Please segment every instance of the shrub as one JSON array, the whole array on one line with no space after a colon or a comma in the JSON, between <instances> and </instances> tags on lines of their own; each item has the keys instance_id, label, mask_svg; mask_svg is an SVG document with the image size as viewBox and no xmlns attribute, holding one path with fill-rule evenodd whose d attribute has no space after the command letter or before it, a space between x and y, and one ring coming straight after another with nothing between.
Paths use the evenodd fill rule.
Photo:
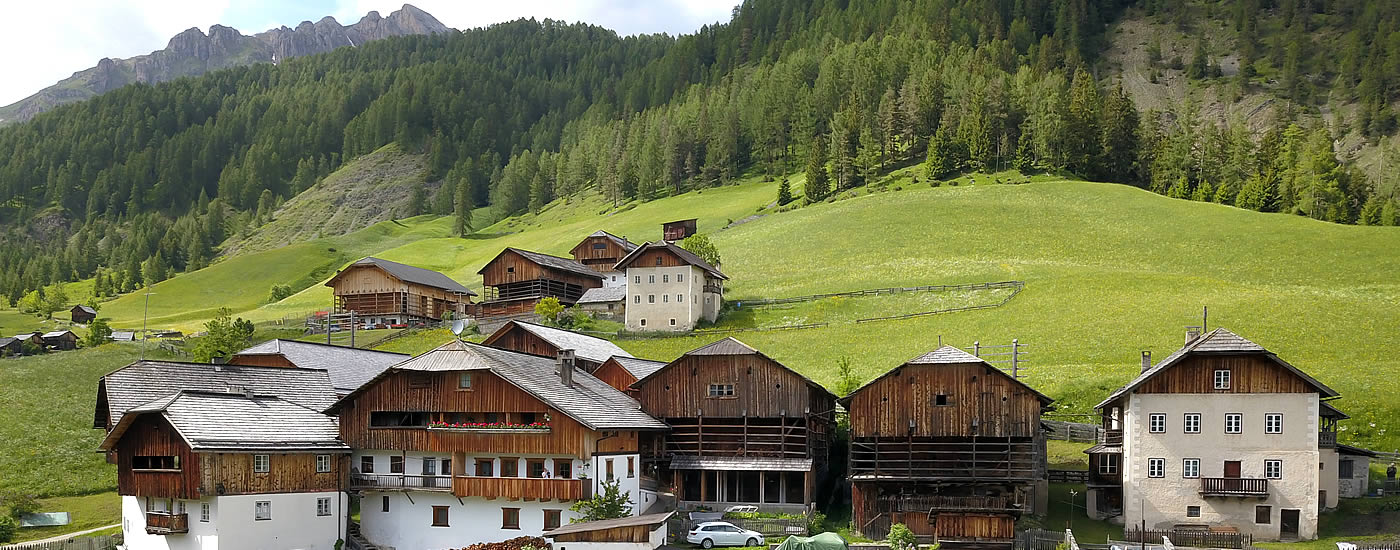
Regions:
<instances>
[{"instance_id":1,"label":"shrub","mask_svg":"<svg viewBox=\"0 0 1400 550\"><path fill-rule=\"evenodd\" d=\"M917 538L905 524L899 523L895 523L891 527L885 541L891 550L904 550L913 547L917 544Z\"/></svg>"},{"instance_id":2,"label":"shrub","mask_svg":"<svg viewBox=\"0 0 1400 550\"><path fill-rule=\"evenodd\" d=\"M32 495L17 493L12 493L5 496L3 500L8 510L8 516L17 520L23 516L35 513L41 508Z\"/></svg>"},{"instance_id":3,"label":"shrub","mask_svg":"<svg viewBox=\"0 0 1400 550\"><path fill-rule=\"evenodd\" d=\"M0 516L0 543L7 543L13 540L15 534L18 528L18 522L14 519L8 516Z\"/></svg>"},{"instance_id":4,"label":"shrub","mask_svg":"<svg viewBox=\"0 0 1400 550\"><path fill-rule=\"evenodd\" d=\"M271 287L269 301L273 303L278 302L290 296L294 293L292 287L286 284L275 284Z\"/></svg>"}]
</instances>

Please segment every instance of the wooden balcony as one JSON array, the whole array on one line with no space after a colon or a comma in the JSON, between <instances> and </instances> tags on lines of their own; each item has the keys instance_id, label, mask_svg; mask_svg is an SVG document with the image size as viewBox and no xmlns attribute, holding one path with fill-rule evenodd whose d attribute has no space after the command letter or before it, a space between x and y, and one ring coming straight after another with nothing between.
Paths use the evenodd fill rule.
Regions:
<instances>
[{"instance_id":1,"label":"wooden balcony","mask_svg":"<svg viewBox=\"0 0 1400 550\"><path fill-rule=\"evenodd\" d=\"M482 497L488 499L500 498L509 500L562 501L573 501L589 498L587 488L582 480L569 479L515 478L458 476L452 482L453 495L460 497Z\"/></svg>"},{"instance_id":2,"label":"wooden balcony","mask_svg":"<svg viewBox=\"0 0 1400 550\"><path fill-rule=\"evenodd\" d=\"M452 491L452 478L446 475L434 476L394 474L385 474L381 475L356 473L351 475L350 485L352 490L410 490L433 491Z\"/></svg>"},{"instance_id":3,"label":"wooden balcony","mask_svg":"<svg viewBox=\"0 0 1400 550\"><path fill-rule=\"evenodd\" d=\"M897 438L867 438L851 441L849 470L852 480L996 480L1017 481L1034 480L1039 474L1036 462L1039 456L1030 440L1012 440L944 441L912 440Z\"/></svg>"},{"instance_id":4,"label":"wooden balcony","mask_svg":"<svg viewBox=\"0 0 1400 550\"><path fill-rule=\"evenodd\" d=\"M1319 436L1318 440L1319 444L1319 448L1335 448L1337 444L1337 433L1334 431L1328 431L1324 430L1319 432Z\"/></svg>"},{"instance_id":5,"label":"wooden balcony","mask_svg":"<svg viewBox=\"0 0 1400 550\"><path fill-rule=\"evenodd\" d=\"M1123 443L1123 432L1120 430L1106 430L1101 433L1100 439L1100 443L1107 446L1121 446Z\"/></svg>"},{"instance_id":6,"label":"wooden balcony","mask_svg":"<svg viewBox=\"0 0 1400 550\"><path fill-rule=\"evenodd\" d=\"M182 534L188 532L188 518L186 513L176 514L161 512L146 512L146 533L156 535Z\"/></svg>"},{"instance_id":7,"label":"wooden balcony","mask_svg":"<svg viewBox=\"0 0 1400 550\"><path fill-rule=\"evenodd\" d=\"M1023 505L1008 497L951 496L939 495L920 495L916 496L895 496L881 497L891 510L901 512L935 513L942 512L992 512L1001 513L1023 511Z\"/></svg>"},{"instance_id":8,"label":"wooden balcony","mask_svg":"<svg viewBox=\"0 0 1400 550\"><path fill-rule=\"evenodd\" d=\"M810 458L808 428L803 419L770 419L719 418L715 419L672 419L668 421L672 428L665 438L664 454L668 456L679 455L708 456L739 456L785 458ZM812 438L814 443L822 438Z\"/></svg>"},{"instance_id":9,"label":"wooden balcony","mask_svg":"<svg viewBox=\"0 0 1400 550\"><path fill-rule=\"evenodd\" d=\"M1268 497L1268 479L1250 478L1201 478L1201 484L1200 495L1210 497Z\"/></svg>"}]
</instances>

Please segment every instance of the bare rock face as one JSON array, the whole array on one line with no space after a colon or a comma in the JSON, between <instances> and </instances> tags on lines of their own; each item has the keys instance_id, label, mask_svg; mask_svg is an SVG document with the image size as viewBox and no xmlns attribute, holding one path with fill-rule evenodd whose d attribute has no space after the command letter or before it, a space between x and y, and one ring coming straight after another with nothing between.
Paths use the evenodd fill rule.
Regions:
<instances>
[{"instance_id":1,"label":"bare rock face","mask_svg":"<svg viewBox=\"0 0 1400 550\"><path fill-rule=\"evenodd\" d=\"M372 11L355 24L344 27L329 15L314 23L303 21L293 29L284 26L247 37L231 27L212 24L207 34L196 28L190 28L172 37L165 48L146 55L125 59L104 58L98 64L14 104L0 108L0 124L24 121L57 105L86 99L135 82L151 84L234 66L266 62L277 62L294 57L325 52L341 47L356 47L370 41L396 36L453 32L422 9L407 4L385 18Z\"/></svg>"}]
</instances>

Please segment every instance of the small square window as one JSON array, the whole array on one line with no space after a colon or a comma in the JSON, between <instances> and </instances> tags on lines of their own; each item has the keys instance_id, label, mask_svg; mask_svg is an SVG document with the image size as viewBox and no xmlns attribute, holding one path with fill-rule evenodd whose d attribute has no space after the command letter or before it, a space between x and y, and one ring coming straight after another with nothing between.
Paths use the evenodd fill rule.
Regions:
<instances>
[{"instance_id":1,"label":"small square window","mask_svg":"<svg viewBox=\"0 0 1400 550\"><path fill-rule=\"evenodd\" d=\"M389 456L390 469L389 473L394 474L404 474L404 456Z\"/></svg>"},{"instance_id":2,"label":"small square window","mask_svg":"<svg viewBox=\"0 0 1400 550\"><path fill-rule=\"evenodd\" d=\"M1188 506L1186 515L1190 518L1201 518L1201 506Z\"/></svg>"},{"instance_id":3,"label":"small square window","mask_svg":"<svg viewBox=\"0 0 1400 550\"><path fill-rule=\"evenodd\" d=\"M643 327L647 326L647 320L643 318L644 319L640 319L640 325Z\"/></svg>"},{"instance_id":4,"label":"small square window","mask_svg":"<svg viewBox=\"0 0 1400 550\"><path fill-rule=\"evenodd\" d=\"M200 521L206 523L211 521L211 508L209 503L201 503L200 517Z\"/></svg>"},{"instance_id":5,"label":"small square window","mask_svg":"<svg viewBox=\"0 0 1400 550\"><path fill-rule=\"evenodd\" d=\"M667 274L663 274L663 283L669 283L669 275Z\"/></svg>"},{"instance_id":6,"label":"small square window","mask_svg":"<svg viewBox=\"0 0 1400 550\"><path fill-rule=\"evenodd\" d=\"M319 517L331 516L331 499L328 497L319 497L316 502L316 515Z\"/></svg>"},{"instance_id":7,"label":"small square window","mask_svg":"<svg viewBox=\"0 0 1400 550\"><path fill-rule=\"evenodd\" d=\"M1151 478L1161 478L1165 476L1165 458L1149 458L1148 477Z\"/></svg>"},{"instance_id":8,"label":"small square window","mask_svg":"<svg viewBox=\"0 0 1400 550\"><path fill-rule=\"evenodd\" d=\"M546 509L544 512L544 530L551 530L560 527L561 523L561 510L554 510Z\"/></svg>"},{"instance_id":9,"label":"small square window","mask_svg":"<svg viewBox=\"0 0 1400 550\"><path fill-rule=\"evenodd\" d=\"M255 521L264 521L271 520L271 505L270 501L255 501Z\"/></svg>"},{"instance_id":10,"label":"small square window","mask_svg":"<svg viewBox=\"0 0 1400 550\"><path fill-rule=\"evenodd\" d=\"M459 373L458 385L458 389L467 390L472 389L472 378L471 373L464 373Z\"/></svg>"},{"instance_id":11,"label":"small square window","mask_svg":"<svg viewBox=\"0 0 1400 550\"><path fill-rule=\"evenodd\" d=\"M655 257L655 265L660 266L661 266L663 262L663 258L659 255Z\"/></svg>"},{"instance_id":12,"label":"small square window","mask_svg":"<svg viewBox=\"0 0 1400 550\"><path fill-rule=\"evenodd\" d=\"M515 272L515 268L512 266L508 266L506 269L507 273L513 273Z\"/></svg>"},{"instance_id":13,"label":"small square window","mask_svg":"<svg viewBox=\"0 0 1400 550\"><path fill-rule=\"evenodd\" d=\"M654 284L655 282L655 276L653 275L649 275L648 278L648 283L650 284Z\"/></svg>"},{"instance_id":14,"label":"small square window","mask_svg":"<svg viewBox=\"0 0 1400 550\"><path fill-rule=\"evenodd\" d=\"M1238 434L1242 433L1242 413L1229 413L1225 415L1225 433L1230 434Z\"/></svg>"},{"instance_id":15,"label":"small square window","mask_svg":"<svg viewBox=\"0 0 1400 550\"><path fill-rule=\"evenodd\" d=\"M1198 478L1200 469L1200 458L1185 458L1183 461L1183 465L1182 478Z\"/></svg>"},{"instance_id":16,"label":"small square window","mask_svg":"<svg viewBox=\"0 0 1400 550\"><path fill-rule=\"evenodd\" d=\"M449 527L449 506L432 506L432 521L431 526L436 527Z\"/></svg>"},{"instance_id":17,"label":"small square window","mask_svg":"<svg viewBox=\"0 0 1400 550\"><path fill-rule=\"evenodd\" d=\"M527 461L527 477L537 479L545 477L545 463L543 459L531 459Z\"/></svg>"},{"instance_id":18,"label":"small square window","mask_svg":"<svg viewBox=\"0 0 1400 550\"><path fill-rule=\"evenodd\" d=\"M1193 434L1201 432L1201 413L1185 413L1184 416L1183 429L1184 433Z\"/></svg>"},{"instance_id":19,"label":"small square window","mask_svg":"<svg viewBox=\"0 0 1400 550\"><path fill-rule=\"evenodd\" d=\"M1265 434L1283 434L1283 414L1279 413L1268 413L1265 418L1266 419Z\"/></svg>"},{"instance_id":20,"label":"small square window","mask_svg":"<svg viewBox=\"0 0 1400 550\"><path fill-rule=\"evenodd\" d=\"M519 521L520 508L502 508L502 529L511 529L515 530L520 528Z\"/></svg>"},{"instance_id":21,"label":"small square window","mask_svg":"<svg viewBox=\"0 0 1400 550\"><path fill-rule=\"evenodd\" d=\"M713 383L709 385L708 392L708 397L733 397L735 394L734 384Z\"/></svg>"},{"instance_id":22,"label":"small square window","mask_svg":"<svg viewBox=\"0 0 1400 550\"><path fill-rule=\"evenodd\" d=\"M562 479L572 479L572 460L566 459L554 459L554 477Z\"/></svg>"},{"instance_id":23,"label":"small square window","mask_svg":"<svg viewBox=\"0 0 1400 550\"><path fill-rule=\"evenodd\" d=\"M270 471L270 455L262 454L255 454L253 457L253 471L256 473L266 473Z\"/></svg>"},{"instance_id":24,"label":"small square window","mask_svg":"<svg viewBox=\"0 0 1400 550\"><path fill-rule=\"evenodd\" d=\"M1282 461L1276 459L1264 460L1264 477L1267 479L1282 479Z\"/></svg>"},{"instance_id":25,"label":"small square window","mask_svg":"<svg viewBox=\"0 0 1400 550\"><path fill-rule=\"evenodd\" d=\"M648 303L653 304L655 303L655 295L648 295Z\"/></svg>"},{"instance_id":26,"label":"small square window","mask_svg":"<svg viewBox=\"0 0 1400 550\"><path fill-rule=\"evenodd\" d=\"M1263 505L1259 505L1254 508L1256 513L1255 522L1257 524L1271 524L1272 509L1271 506Z\"/></svg>"},{"instance_id":27,"label":"small square window","mask_svg":"<svg viewBox=\"0 0 1400 550\"><path fill-rule=\"evenodd\" d=\"M672 318L668 321L670 321L670 326L676 326L677 324L676 319Z\"/></svg>"},{"instance_id":28,"label":"small square window","mask_svg":"<svg viewBox=\"0 0 1400 550\"><path fill-rule=\"evenodd\" d=\"M361 457L360 462L360 473L371 474L369 473L374 473L374 463L375 465L374 456L366 455Z\"/></svg>"},{"instance_id":29,"label":"small square window","mask_svg":"<svg viewBox=\"0 0 1400 550\"><path fill-rule=\"evenodd\" d=\"M475 474L478 477L494 477L493 468L493 460L489 459L477 459L476 463Z\"/></svg>"},{"instance_id":30,"label":"small square window","mask_svg":"<svg viewBox=\"0 0 1400 550\"><path fill-rule=\"evenodd\" d=\"M1231 371L1226 369L1214 370L1214 389L1219 390L1227 390L1231 389Z\"/></svg>"},{"instance_id":31,"label":"small square window","mask_svg":"<svg viewBox=\"0 0 1400 550\"><path fill-rule=\"evenodd\" d=\"M1098 468L1101 475L1117 475L1119 467L1119 462L1122 455L1114 454L1101 454L1099 459Z\"/></svg>"},{"instance_id":32,"label":"small square window","mask_svg":"<svg viewBox=\"0 0 1400 550\"><path fill-rule=\"evenodd\" d=\"M317 473L329 473L331 470L331 455L316 455L316 469Z\"/></svg>"},{"instance_id":33,"label":"small square window","mask_svg":"<svg viewBox=\"0 0 1400 550\"><path fill-rule=\"evenodd\" d=\"M936 394L934 402L935 406L946 406L949 404L948 395L946 394Z\"/></svg>"},{"instance_id":34,"label":"small square window","mask_svg":"<svg viewBox=\"0 0 1400 550\"><path fill-rule=\"evenodd\" d=\"M518 468L519 464L519 458L501 458L501 477L514 478L519 476Z\"/></svg>"},{"instance_id":35,"label":"small square window","mask_svg":"<svg viewBox=\"0 0 1400 550\"><path fill-rule=\"evenodd\" d=\"M1149 415L1149 433L1165 433L1166 429L1166 415L1162 413L1153 413Z\"/></svg>"}]
</instances>

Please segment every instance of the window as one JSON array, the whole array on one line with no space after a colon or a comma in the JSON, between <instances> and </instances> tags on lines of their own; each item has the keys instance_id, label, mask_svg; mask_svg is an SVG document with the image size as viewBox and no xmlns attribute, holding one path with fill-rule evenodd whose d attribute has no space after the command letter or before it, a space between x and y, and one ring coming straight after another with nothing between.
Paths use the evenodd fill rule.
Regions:
<instances>
[{"instance_id":1,"label":"window","mask_svg":"<svg viewBox=\"0 0 1400 550\"><path fill-rule=\"evenodd\" d=\"M561 523L561 510L554 510L546 509L544 512L544 530L551 530L560 527Z\"/></svg>"},{"instance_id":2,"label":"window","mask_svg":"<svg viewBox=\"0 0 1400 550\"><path fill-rule=\"evenodd\" d=\"M655 295L648 295L648 303L655 303Z\"/></svg>"},{"instance_id":3,"label":"window","mask_svg":"<svg viewBox=\"0 0 1400 550\"><path fill-rule=\"evenodd\" d=\"M1099 473L1102 475L1117 475L1119 467L1119 462L1122 455L1114 454L1102 454L1099 460Z\"/></svg>"},{"instance_id":4,"label":"window","mask_svg":"<svg viewBox=\"0 0 1400 550\"><path fill-rule=\"evenodd\" d=\"M441 461L441 466L440 470L442 476L449 476L453 475L452 464L451 458L442 458Z\"/></svg>"},{"instance_id":5,"label":"window","mask_svg":"<svg viewBox=\"0 0 1400 550\"><path fill-rule=\"evenodd\" d=\"M663 274L663 283L669 283L669 275L665 274Z\"/></svg>"},{"instance_id":6,"label":"window","mask_svg":"<svg viewBox=\"0 0 1400 550\"><path fill-rule=\"evenodd\" d=\"M634 283L640 284L641 280L641 279L640 275L635 275L634 278Z\"/></svg>"},{"instance_id":7,"label":"window","mask_svg":"<svg viewBox=\"0 0 1400 550\"><path fill-rule=\"evenodd\" d=\"M432 521L431 526L436 527L449 527L449 506L432 506Z\"/></svg>"},{"instance_id":8,"label":"window","mask_svg":"<svg viewBox=\"0 0 1400 550\"><path fill-rule=\"evenodd\" d=\"M572 479L572 460L566 459L554 459L554 473L555 477L563 479Z\"/></svg>"},{"instance_id":9,"label":"window","mask_svg":"<svg viewBox=\"0 0 1400 550\"><path fill-rule=\"evenodd\" d=\"M1214 389L1219 390L1229 390L1231 387L1231 371L1226 369L1214 370Z\"/></svg>"},{"instance_id":10,"label":"window","mask_svg":"<svg viewBox=\"0 0 1400 550\"><path fill-rule=\"evenodd\" d=\"M708 397L734 397L735 393L734 384L711 383L708 388Z\"/></svg>"},{"instance_id":11,"label":"window","mask_svg":"<svg viewBox=\"0 0 1400 550\"><path fill-rule=\"evenodd\" d=\"M602 250L606 249L606 244L604 243L593 243L591 247L595 250Z\"/></svg>"},{"instance_id":12,"label":"window","mask_svg":"<svg viewBox=\"0 0 1400 550\"><path fill-rule=\"evenodd\" d=\"M502 529L519 529L519 508L502 508Z\"/></svg>"},{"instance_id":13,"label":"window","mask_svg":"<svg viewBox=\"0 0 1400 550\"><path fill-rule=\"evenodd\" d=\"M678 303L682 303L684 302L683 298L683 294L678 294L677 297L677 301Z\"/></svg>"},{"instance_id":14,"label":"window","mask_svg":"<svg viewBox=\"0 0 1400 550\"><path fill-rule=\"evenodd\" d=\"M370 416L370 427L375 428L418 427L427 427L429 418L427 413L419 412L389 411L371 411ZM411 380L410 387L414 386Z\"/></svg>"},{"instance_id":15,"label":"window","mask_svg":"<svg viewBox=\"0 0 1400 550\"><path fill-rule=\"evenodd\" d=\"M1238 413L1229 413L1225 415L1225 433L1230 434L1240 434L1242 429L1242 414Z\"/></svg>"},{"instance_id":16,"label":"window","mask_svg":"<svg viewBox=\"0 0 1400 550\"><path fill-rule=\"evenodd\" d=\"M319 497L316 502L316 514L318 517L331 516L331 499L328 497Z\"/></svg>"},{"instance_id":17,"label":"window","mask_svg":"<svg viewBox=\"0 0 1400 550\"><path fill-rule=\"evenodd\" d=\"M532 478L545 478L545 462L541 459L532 459L527 461L527 477Z\"/></svg>"},{"instance_id":18,"label":"window","mask_svg":"<svg viewBox=\"0 0 1400 550\"><path fill-rule=\"evenodd\" d=\"M421 373L415 372L413 373L409 373L408 380L408 387L411 389L429 389L432 385L433 376L429 373Z\"/></svg>"},{"instance_id":19,"label":"window","mask_svg":"<svg viewBox=\"0 0 1400 550\"><path fill-rule=\"evenodd\" d=\"M1201 506L1188 506L1186 514L1188 518L1197 518L1201 517Z\"/></svg>"},{"instance_id":20,"label":"window","mask_svg":"<svg viewBox=\"0 0 1400 550\"><path fill-rule=\"evenodd\" d=\"M1182 478L1198 478L1200 470L1200 458L1184 458L1183 463Z\"/></svg>"},{"instance_id":21,"label":"window","mask_svg":"<svg viewBox=\"0 0 1400 550\"><path fill-rule=\"evenodd\" d=\"M655 282L655 276L653 275L649 275L648 278L648 283L650 284L654 284Z\"/></svg>"},{"instance_id":22,"label":"window","mask_svg":"<svg viewBox=\"0 0 1400 550\"><path fill-rule=\"evenodd\" d=\"M641 300L641 296L639 295L634 295L634 302L635 304L639 304Z\"/></svg>"},{"instance_id":23,"label":"window","mask_svg":"<svg viewBox=\"0 0 1400 550\"><path fill-rule=\"evenodd\" d=\"M626 477L630 479L635 477L635 458L630 455L627 459L627 475Z\"/></svg>"},{"instance_id":24,"label":"window","mask_svg":"<svg viewBox=\"0 0 1400 550\"><path fill-rule=\"evenodd\" d=\"M200 518L201 522L207 523L211 521L211 509L209 503L201 503Z\"/></svg>"},{"instance_id":25,"label":"window","mask_svg":"<svg viewBox=\"0 0 1400 550\"><path fill-rule=\"evenodd\" d=\"M134 470L180 470L179 456L134 456L132 459L132 464L131 468Z\"/></svg>"},{"instance_id":26,"label":"window","mask_svg":"<svg viewBox=\"0 0 1400 550\"><path fill-rule=\"evenodd\" d=\"M271 520L271 505L270 501L255 501L255 521L260 521Z\"/></svg>"},{"instance_id":27,"label":"window","mask_svg":"<svg viewBox=\"0 0 1400 550\"><path fill-rule=\"evenodd\" d=\"M1264 471L1266 479L1282 479L1282 461L1276 459L1264 460Z\"/></svg>"},{"instance_id":28,"label":"window","mask_svg":"<svg viewBox=\"0 0 1400 550\"><path fill-rule=\"evenodd\" d=\"M1265 434L1283 434L1283 414L1279 413L1267 413L1266 417Z\"/></svg>"},{"instance_id":29,"label":"window","mask_svg":"<svg viewBox=\"0 0 1400 550\"><path fill-rule=\"evenodd\" d=\"M270 471L270 455L262 454L255 454L253 457L253 469L254 473L266 473Z\"/></svg>"},{"instance_id":30,"label":"window","mask_svg":"<svg viewBox=\"0 0 1400 550\"><path fill-rule=\"evenodd\" d=\"M460 373L458 379L458 389L463 390L468 390L472 389L472 382L471 373Z\"/></svg>"},{"instance_id":31,"label":"window","mask_svg":"<svg viewBox=\"0 0 1400 550\"><path fill-rule=\"evenodd\" d=\"M605 460L606 480L611 481L615 480L614 467L614 460L610 458Z\"/></svg>"},{"instance_id":32,"label":"window","mask_svg":"<svg viewBox=\"0 0 1400 550\"><path fill-rule=\"evenodd\" d=\"M1193 434L1201 432L1201 413L1184 413L1184 433Z\"/></svg>"},{"instance_id":33,"label":"window","mask_svg":"<svg viewBox=\"0 0 1400 550\"><path fill-rule=\"evenodd\" d=\"M677 274L677 282L680 283L684 282L684 273L679 273L681 274Z\"/></svg>"},{"instance_id":34,"label":"window","mask_svg":"<svg viewBox=\"0 0 1400 550\"><path fill-rule=\"evenodd\" d=\"M647 321L644 317L643 319L640 319L640 325L644 327L647 326Z\"/></svg>"},{"instance_id":35,"label":"window","mask_svg":"<svg viewBox=\"0 0 1400 550\"><path fill-rule=\"evenodd\" d=\"M669 321L670 326L675 326L677 325L676 320L677 319L671 318Z\"/></svg>"},{"instance_id":36,"label":"window","mask_svg":"<svg viewBox=\"0 0 1400 550\"><path fill-rule=\"evenodd\" d=\"M1354 477L1354 465L1352 460L1348 459L1339 461L1339 472L1338 477L1341 479L1349 479Z\"/></svg>"},{"instance_id":37,"label":"window","mask_svg":"<svg viewBox=\"0 0 1400 550\"><path fill-rule=\"evenodd\" d=\"M666 295L662 295L662 299L663 303L669 303L669 296L667 293Z\"/></svg>"},{"instance_id":38,"label":"window","mask_svg":"<svg viewBox=\"0 0 1400 550\"><path fill-rule=\"evenodd\" d=\"M331 470L331 455L316 455L316 473L329 473Z\"/></svg>"},{"instance_id":39,"label":"window","mask_svg":"<svg viewBox=\"0 0 1400 550\"><path fill-rule=\"evenodd\" d=\"M390 497L386 495L382 497L382 502L381 511L387 514L390 510Z\"/></svg>"},{"instance_id":40,"label":"window","mask_svg":"<svg viewBox=\"0 0 1400 550\"><path fill-rule=\"evenodd\" d=\"M501 458L501 477L511 477L509 478L519 477L518 470L519 460L516 458Z\"/></svg>"},{"instance_id":41,"label":"window","mask_svg":"<svg viewBox=\"0 0 1400 550\"><path fill-rule=\"evenodd\" d=\"M437 476L437 463L434 458L426 457L421 462L421 474L424 476Z\"/></svg>"},{"instance_id":42,"label":"window","mask_svg":"<svg viewBox=\"0 0 1400 550\"><path fill-rule=\"evenodd\" d=\"M389 456L390 472L392 474L404 474L404 456Z\"/></svg>"},{"instance_id":43,"label":"window","mask_svg":"<svg viewBox=\"0 0 1400 550\"><path fill-rule=\"evenodd\" d=\"M1255 507L1256 516L1255 521L1256 524L1271 524L1271 506L1263 505L1259 505Z\"/></svg>"},{"instance_id":44,"label":"window","mask_svg":"<svg viewBox=\"0 0 1400 550\"><path fill-rule=\"evenodd\" d=\"M506 269L507 273L513 273L515 272L514 267L515 266L508 266Z\"/></svg>"},{"instance_id":45,"label":"window","mask_svg":"<svg viewBox=\"0 0 1400 550\"><path fill-rule=\"evenodd\" d=\"M374 457L367 455L360 458L360 472L368 474L374 473Z\"/></svg>"},{"instance_id":46,"label":"window","mask_svg":"<svg viewBox=\"0 0 1400 550\"><path fill-rule=\"evenodd\" d=\"M176 506L175 513L181 515L186 514L186 505L185 501L181 500L182 501L176 501L175 506Z\"/></svg>"},{"instance_id":47,"label":"window","mask_svg":"<svg viewBox=\"0 0 1400 550\"><path fill-rule=\"evenodd\" d=\"M1165 433L1166 429L1166 415L1162 413L1153 413L1149 415L1149 433Z\"/></svg>"},{"instance_id":48,"label":"window","mask_svg":"<svg viewBox=\"0 0 1400 550\"><path fill-rule=\"evenodd\" d=\"M1161 478L1165 476L1165 458L1149 458L1148 471L1148 478Z\"/></svg>"},{"instance_id":49,"label":"window","mask_svg":"<svg viewBox=\"0 0 1400 550\"><path fill-rule=\"evenodd\" d=\"M934 406L949 406L948 394L936 394L934 401Z\"/></svg>"},{"instance_id":50,"label":"window","mask_svg":"<svg viewBox=\"0 0 1400 550\"><path fill-rule=\"evenodd\" d=\"M663 258L662 257L658 255L655 259L655 265L660 266L661 266L663 262Z\"/></svg>"}]
</instances>

